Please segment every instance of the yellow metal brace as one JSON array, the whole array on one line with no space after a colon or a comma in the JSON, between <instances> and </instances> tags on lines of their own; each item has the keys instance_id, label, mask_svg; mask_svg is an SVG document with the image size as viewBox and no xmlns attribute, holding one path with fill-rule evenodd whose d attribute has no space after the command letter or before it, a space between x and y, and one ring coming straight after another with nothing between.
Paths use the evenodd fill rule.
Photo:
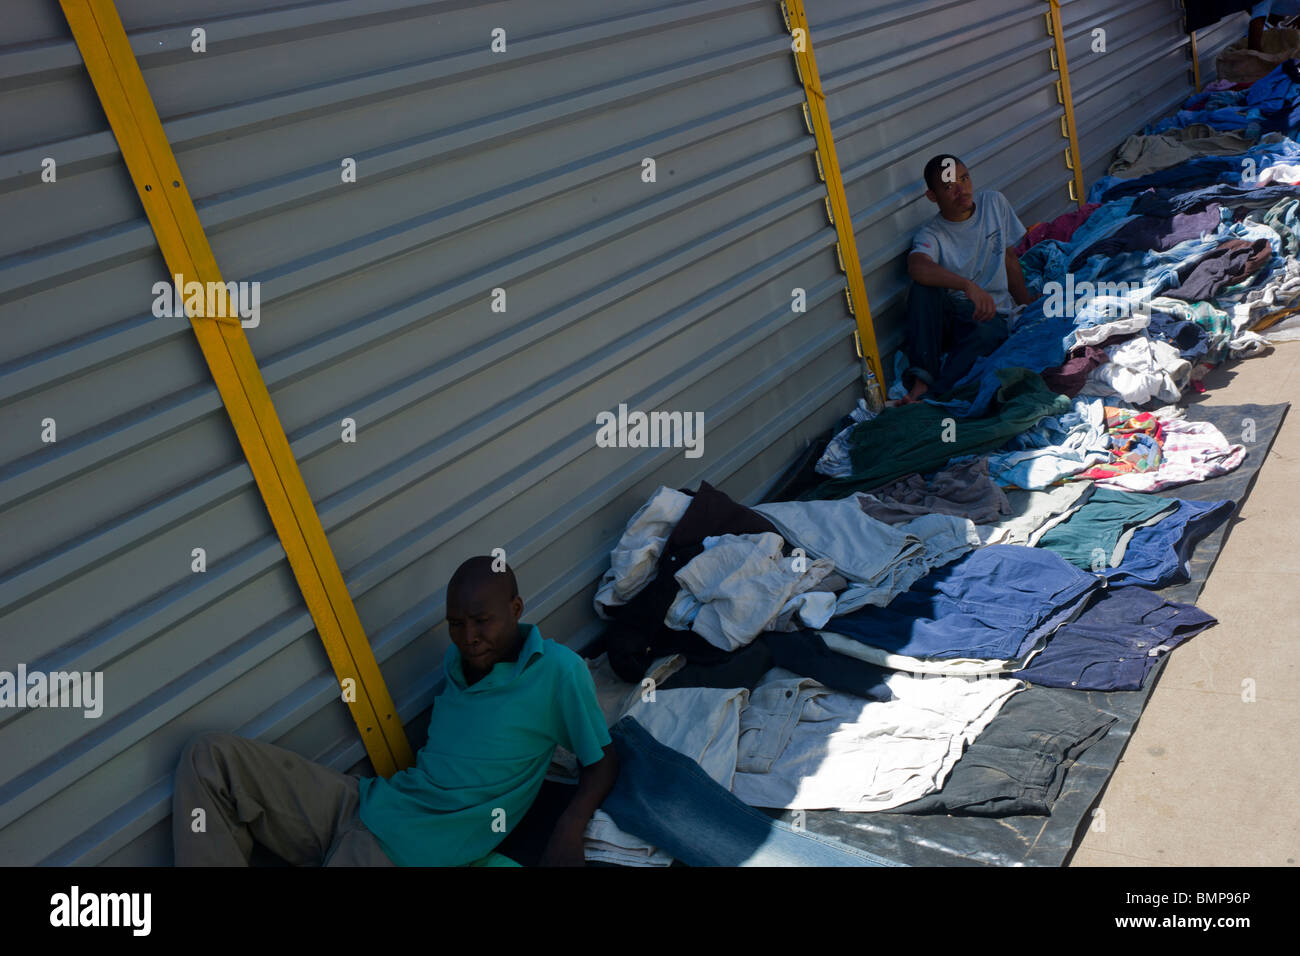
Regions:
<instances>
[{"instance_id":1,"label":"yellow metal brace","mask_svg":"<svg viewBox=\"0 0 1300 956\"><path fill-rule=\"evenodd\" d=\"M856 319L855 348L863 363L863 381L868 403L875 411L883 407L883 374L853 228L842 177L835 150L832 131L813 51L808 20L802 0L784 0L779 4L787 30L791 33L796 70L805 89L804 120L817 142L816 160L818 171L827 186L827 215L838 236L836 252L847 279L846 295L849 311Z\"/></svg>"},{"instance_id":2,"label":"yellow metal brace","mask_svg":"<svg viewBox=\"0 0 1300 956\"><path fill-rule=\"evenodd\" d=\"M1192 58L1193 71L1195 87L1197 93L1201 92L1202 87L1201 74L1199 64L1199 57L1196 31L1192 31L1190 35L1190 50Z\"/></svg>"},{"instance_id":3,"label":"yellow metal brace","mask_svg":"<svg viewBox=\"0 0 1300 956\"><path fill-rule=\"evenodd\" d=\"M1062 133L1070 142L1065 154L1066 168L1074 174L1069 186L1071 200L1082 206L1085 201L1083 173L1064 37L1061 21L1059 0L1047 0L1051 8L1046 15L1048 32L1056 44L1051 52L1053 69L1059 72L1056 90L1058 101L1063 107Z\"/></svg>"},{"instance_id":4,"label":"yellow metal brace","mask_svg":"<svg viewBox=\"0 0 1300 956\"><path fill-rule=\"evenodd\" d=\"M238 318L208 317L201 308L188 317L340 684L348 678L355 686L355 702L344 695L376 772L387 777L415 760L397 713ZM171 274L181 276L183 281L222 282L222 277L112 0L59 0ZM218 311L229 317L237 315L229 302L220 302Z\"/></svg>"}]
</instances>

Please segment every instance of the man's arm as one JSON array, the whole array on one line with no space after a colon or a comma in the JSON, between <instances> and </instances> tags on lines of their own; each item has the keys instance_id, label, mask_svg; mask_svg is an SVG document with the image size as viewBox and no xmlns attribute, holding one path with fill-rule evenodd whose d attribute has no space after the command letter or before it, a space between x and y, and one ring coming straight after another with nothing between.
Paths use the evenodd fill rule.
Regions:
<instances>
[{"instance_id":1,"label":"man's arm","mask_svg":"<svg viewBox=\"0 0 1300 956\"><path fill-rule=\"evenodd\" d=\"M911 252L908 258L908 274L918 284L945 288L965 292L972 283L967 279L941 266L925 253Z\"/></svg>"},{"instance_id":2,"label":"man's arm","mask_svg":"<svg viewBox=\"0 0 1300 956\"><path fill-rule=\"evenodd\" d=\"M914 252L908 256L908 268L909 276L920 285L934 286L956 290L965 293L975 306L974 319L983 321L990 318L997 312L993 297L972 281L941 266L924 253Z\"/></svg>"},{"instance_id":3,"label":"man's arm","mask_svg":"<svg viewBox=\"0 0 1300 956\"><path fill-rule=\"evenodd\" d=\"M1034 301L1034 297L1028 290L1018 258L1014 252L1014 247L1008 247L1005 253L1006 271L1008 282L1008 289L1016 303L1022 305L1027 305Z\"/></svg>"},{"instance_id":4,"label":"man's arm","mask_svg":"<svg viewBox=\"0 0 1300 956\"><path fill-rule=\"evenodd\" d=\"M541 860L542 866L585 866L583 834L592 816L612 789L618 775L618 758L612 743L603 748L604 757L593 764L583 767L575 794L557 822Z\"/></svg>"}]
</instances>

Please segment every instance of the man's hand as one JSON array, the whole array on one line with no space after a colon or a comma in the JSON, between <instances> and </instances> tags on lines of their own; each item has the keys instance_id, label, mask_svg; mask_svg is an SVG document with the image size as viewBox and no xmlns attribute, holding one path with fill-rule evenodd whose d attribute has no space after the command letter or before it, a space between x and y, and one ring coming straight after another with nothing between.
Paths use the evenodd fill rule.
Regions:
<instances>
[{"instance_id":1,"label":"man's hand","mask_svg":"<svg viewBox=\"0 0 1300 956\"><path fill-rule=\"evenodd\" d=\"M618 772L618 758L613 742L603 747L603 756L599 761L583 767L578 785L570 802L556 824L543 855L540 866L584 866L584 833L593 814L613 788Z\"/></svg>"},{"instance_id":2,"label":"man's hand","mask_svg":"<svg viewBox=\"0 0 1300 956\"><path fill-rule=\"evenodd\" d=\"M583 831L586 827L579 827L562 819L553 832L539 864L545 867L585 866Z\"/></svg>"},{"instance_id":3,"label":"man's hand","mask_svg":"<svg viewBox=\"0 0 1300 956\"><path fill-rule=\"evenodd\" d=\"M978 321L986 321L992 318L996 313L996 305L992 296L973 282L969 282L964 290L975 307L973 318Z\"/></svg>"}]
</instances>

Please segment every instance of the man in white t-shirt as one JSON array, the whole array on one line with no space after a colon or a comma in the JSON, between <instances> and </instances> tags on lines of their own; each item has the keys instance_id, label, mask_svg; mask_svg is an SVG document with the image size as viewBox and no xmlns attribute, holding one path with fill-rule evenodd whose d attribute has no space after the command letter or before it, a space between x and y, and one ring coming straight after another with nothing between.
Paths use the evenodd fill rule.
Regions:
<instances>
[{"instance_id":1,"label":"man in white t-shirt","mask_svg":"<svg viewBox=\"0 0 1300 956\"><path fill-rule=\"evenodd\" d=\"M932 158L925 167L926 197L937 204L940 211L916 232L908 262L908 272L913 281L908 298L908 315L904 348L909 364L902 381L909 390L902 402L916 401L928 391L938 395L948 391L973 365L977 359L992 352L1008 335L1006 320L1018 304L1025 305L1032 301L1013 247L1026 232L1007 199L997 191L974 192L969 171L956 156L942 155Z\"/></svg>"}]
</instances>

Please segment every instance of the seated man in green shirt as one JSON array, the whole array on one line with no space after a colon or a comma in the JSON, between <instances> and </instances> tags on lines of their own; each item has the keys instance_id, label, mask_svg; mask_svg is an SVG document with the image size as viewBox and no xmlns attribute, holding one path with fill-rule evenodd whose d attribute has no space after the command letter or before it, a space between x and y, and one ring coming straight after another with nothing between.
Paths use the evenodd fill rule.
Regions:
<instances>
[{"instance_id":1,"label":"seated man in green shirt","mask_svg":"<svg viewBox=\"0 0 1300 956\"><path fill-rule=\"evenodd\" d=\"M248 865L254 839L293 865L514 865L494 850L522 818L538 794L556 743L574 752L584 766L578 786L549 839L542 865L583 865L583 834L590 818L612 788L617 775L617 760L588 668L578 653L542 637L534 625L520 623L523 606L512 570L492 571L493 558L476 556L458 567L447 588L447 619L452 642L444 661L446 687L434 701L427 742L412 766L385 779L347 776L273 745L228 734L202 734L187 745L177 769L173 799L173 836L177 865Z\"/></svg>"}]
</instances>

